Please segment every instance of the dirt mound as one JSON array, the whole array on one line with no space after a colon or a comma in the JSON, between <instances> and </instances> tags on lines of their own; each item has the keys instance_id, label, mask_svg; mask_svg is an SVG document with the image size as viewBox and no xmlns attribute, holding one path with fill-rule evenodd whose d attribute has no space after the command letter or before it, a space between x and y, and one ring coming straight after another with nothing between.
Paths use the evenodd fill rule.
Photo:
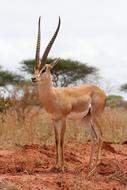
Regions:
<instances>
[{"instance_id":1,"label":"dirt mound","mask_svg":"<svg viewBox=\"0 0 127 190\"><path fill-rule=\"evenodd\" d=\"M49 190L58 190L56 189L65 190L82 190L86 189L93 190L107 190L116 189L125 190L127 187L127 145L115 145L104 143L103 148L102 155L102 159L95 172L91 179L86 180L87 167L90 153L90 141L83 144L77 144L73 142L69 142L69 143L65 145L65 163L67 170L62 173L56 173L51 170L52 167L55 163L55 146L51 145L42 145L44 146L36 145L26 145L22 147L11 148L5 149L0 149L0 189L13 190L29 190L27 189L36 190L40 190L44 189Z\"/></svg>"}]
</instances>

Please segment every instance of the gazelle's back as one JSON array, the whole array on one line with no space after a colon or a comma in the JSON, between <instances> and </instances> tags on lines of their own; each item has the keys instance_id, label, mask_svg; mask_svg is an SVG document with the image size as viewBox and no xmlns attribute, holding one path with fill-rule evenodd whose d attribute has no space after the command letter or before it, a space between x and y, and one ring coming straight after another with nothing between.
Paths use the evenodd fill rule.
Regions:
<instances>
[{"instance_id":1,"label":"gazelle's back","mask_svg":"<svg viewBox=\"0 0 127 190\"><path fill-rule=\"evenodd\" d=\"M101 98L106 97L105 93L98 87L96 85L92 84L84 84L80 85L71 87L60 87L54 88L54 92L56 93L57 97L62 96L66 97L67 98L87 98L89 96L91 98L95 95L99 95L97 96Z\"/></svg>"},{"instance_id":2,"label":"gazelle's back","mask_svg":"<svg viewBox=\"0 0 127 190\"><path fill-rule=\"evenodd\" d=\"M105 94L100 88L93 84L85 84L81 85L72 87L62 87L54 88L55 98L56 96L56 103L57 101L62 109L63 106L65 110L65 107L68 111L69 112L84 112L84 110L88 109L89 106L91 106L93 107L92 109L94 110L94 107L101 109L102 110L105 105L105 104L106 95Z\"/></svg>"}]
</instances>

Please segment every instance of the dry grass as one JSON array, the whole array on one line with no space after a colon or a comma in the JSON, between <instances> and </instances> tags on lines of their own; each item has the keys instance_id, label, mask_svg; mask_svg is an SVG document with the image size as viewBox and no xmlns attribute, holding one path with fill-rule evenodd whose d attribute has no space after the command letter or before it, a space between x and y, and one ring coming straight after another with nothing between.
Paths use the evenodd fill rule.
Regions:
<instances>
[{"instance_id":1,"label":"dry grass","mask_svg":"<svg viewBox=\"0 0 127 190\"><path fill-rule=\"evenodd\" d=\"M112 109L110 108L106 108L103 116L102 123L104 138L107 141L118 143L118 142L120 143L124 143L122 142L127 141L127 110L122 108L116 108Z\"/></svg>"},{"instance_id":2,"label":"dry grass","mask_svg":"<svg viewBox=\"0 0 127 190\"><path fill-rule=\"evenodd\" d=\"M38 144L45 144L43 143L49 144L54 143L54 132L52 126L51 120L49 115L41 108L33 106L28 112L27 107L26 107L23 113L24 114L20 119L20 112L18 112L14 109L10 109L5 112L7 113L0 113L0 146L21 146L25 144L37 143ZM115 108L116 109L106 108L103 116L102 123L102 127L105 141L115 142L119 142L122 143L122 142L127 140L127 114L125 109L121 109ZM68 121L67 123L67 127L65 139L66 142L72 140L70 141L74 140L78 142L82 142L88 139L89 137L85 130L85 126L83 127L80 123L76 122ZM21 104L19 108L20 110L21 108ZM18 113L18 118L17 116Z\"/></svg>"},{"instance_id":3,"label":"dry grass","mask_svg":"<svg viewBox=\"0 0 127 190\"><path fill-rule=\"evenodd\" d=\"M9 180L5 179L4 179L0 181L0 190L21 190L21 188L14 183Z\"/></svg>"}]
</instances>

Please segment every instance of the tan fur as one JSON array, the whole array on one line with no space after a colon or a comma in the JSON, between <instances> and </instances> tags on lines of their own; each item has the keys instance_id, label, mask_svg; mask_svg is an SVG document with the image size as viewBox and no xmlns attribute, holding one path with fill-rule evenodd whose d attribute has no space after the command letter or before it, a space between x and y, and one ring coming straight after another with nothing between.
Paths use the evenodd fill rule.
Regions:
<instances>
[{"instance_id":1,"label":"tan fur","mask_svg":"<svg viewBox=\"0 0 127 190\"><path fill-rule=\"evenodd\" d=\"M66 120L69 119L79 119L83 121L81 122L88 123L88 130L91 136L92 142L92 147L96 148L95 147L95 141L99 142L98 148L99 146L96 161L97 164L98 156L99 156L102 142L102 136L101 127L99 123L100 118L105 106L106 96L105 94L100 88L93 84L83 84L78 86L70 87L53 87L52 83L50 70L52 69L51 65L44 65L44 70L46 67L46 71L38 76L39 71L36 70L35 73L34 77L36 77L36 81L40 99L43 105L47 112L51 114L53 122L55 132L56 144L57 151L56 162L56 166L57 168L61 168L63 171L64 165L64 159L63 146L64 136L66 125ZM92 163L94 154L92 149L89 166L90 168ZM61 128L60 133L59 135L58 129L61 122ZM58 149L58 147L60 143L60 153ZM58 161L61 159L60 166L58 162Z\"/></svg>"}]
</instances>

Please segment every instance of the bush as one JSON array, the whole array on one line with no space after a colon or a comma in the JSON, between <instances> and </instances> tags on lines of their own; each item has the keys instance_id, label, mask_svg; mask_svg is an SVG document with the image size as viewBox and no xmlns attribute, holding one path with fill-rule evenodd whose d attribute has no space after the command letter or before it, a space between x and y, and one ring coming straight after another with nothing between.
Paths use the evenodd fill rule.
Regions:
<instances>
[{"instance_id":1,"label":"bush","mask_svg":"<svg viewBox=\"0 0 127 190\"><path fill-rule=\"evenodd\" d=\"M118 107L122 107L127 108L127 103L124 99L123 101L123 97L118 95L109 95L107 99L107 106L113 108Z\"/></svg>"}]
</instances>

